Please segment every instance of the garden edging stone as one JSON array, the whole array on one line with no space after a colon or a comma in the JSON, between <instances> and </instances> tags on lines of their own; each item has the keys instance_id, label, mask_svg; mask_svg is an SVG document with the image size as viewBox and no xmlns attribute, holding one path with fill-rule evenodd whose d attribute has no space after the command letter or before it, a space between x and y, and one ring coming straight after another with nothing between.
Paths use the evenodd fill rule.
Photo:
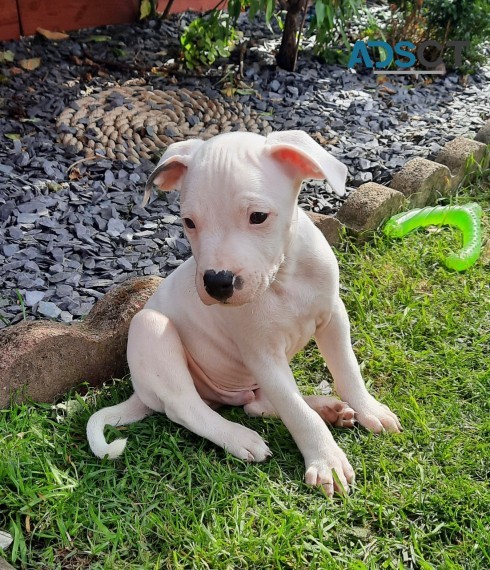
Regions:
<instances>
[{"instance_id":1,"label":"garden edging stone","mask_svg":"<svg viewBox=\"0 0 490 570\"><path fill-rule=\"evenodd\" d=\"M456 190L466 176L472 174L477 170L478 166L484 164L488 149L486 144L463 137L457 137L446 144L437 156L435 162L442 164L448 167L452 175L452 189ZM472 157L474 162L468 162Z\"/></svg>"},{"instance_id":2,"label":"garden edging stone","mask_svg":"<svg viewBox=\"0 0 490 570\"><path fill-rule=\"evenodd\" d=\"M325 238L331 246L337 246L340 244L344 229L343 224L335 216L322 214L314 212L306 212L308 216L313 222L317 228L321 231Z\"/></svg>"},{"instance_id":3,"label":"garden edging stone","mask_svg":"<svg viewBox=\"0 0 490 570\"><path fill-rule=\"evenodd\" d=\"M487 120L483 127L479 130L475 137L475 141L477 141L483 143L487 145L490 145L490 119L488 120Z\"/></svg>"},{"instance_id":4,"label":"garden edging stone","mask_svg":"<svg viewBox=\"0 0 490 570\"><path fill-rule=\"evenodd\" d=\"M126 347L129 325L132 318L143 306L162 281L161 277L149 276L131 279L109 291L101 300L97 302L84 320L69 324L43 320L23 322L0 331L0 352L2 356L0 363L0 407L8 406L11 401L31 400L49 402L69 389L83 382L95 385L113 377L121 377L126 371Z\"/></svg>"},{"instance_id":5,"label":"garden edging stone","mask_svg":"<svg viewBox=\"0 0 490 570\"><path fill-rule=\"evenodd\" d=\"M15 570L14 567L10 565L7 561L2 558L0 558L0 570Z\"/></svg>"},{"instance_id":6,"label":"garden edging stone","mask_svg":"<svg viewBox=\"0 0 490 570\"><path fill-rule=\"evenodd\" d=\"M402 192L409 201L409 207L414 208L421 208L428 204L436 201L437 197L442 196L446 196L451 190L451 173L447 166L422 158L417 157L409 161L395 174L391 183L391 187L396 190Z\"/></svg>"},{"instance_id":7,"label":"garden edging stone","mask_svg":"<svg viewBox=\"0 0 490 570\"><path fill-rule=\"evenodd\" d=\"M337 213L337 217L350 233L354 234L359 239L364 240L368 238L370 233L375 231L384 220L398 212L405 202L405 197L401 192L373 182L370 182L362 185L351 193L346 200Z\"/></svg>"}]
</instances>

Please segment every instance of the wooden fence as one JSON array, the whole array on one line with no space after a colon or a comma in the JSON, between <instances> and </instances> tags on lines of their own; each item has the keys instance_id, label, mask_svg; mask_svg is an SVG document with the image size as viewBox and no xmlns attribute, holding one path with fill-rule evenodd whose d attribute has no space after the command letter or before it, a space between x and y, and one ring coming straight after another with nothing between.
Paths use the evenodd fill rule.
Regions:
<instances>
[{"instance_id":1,"label":"wooden fence","mask_svg":"<svg viewBox=\"0 0 490 570\"><path fill-rule=\"evenodd\" d=\"M139 16L139 0L0 0L0 40L16 39L23 35L33 35L38 27L54 31L65 31L111 24L118 24L129 23L137 20ZM170 12L174 13L188 10L203 11L212 8L217 4L217 0L174 0ZM168 0L159 0L158 11L164 12Z\"/></svg>"}]
</instances>

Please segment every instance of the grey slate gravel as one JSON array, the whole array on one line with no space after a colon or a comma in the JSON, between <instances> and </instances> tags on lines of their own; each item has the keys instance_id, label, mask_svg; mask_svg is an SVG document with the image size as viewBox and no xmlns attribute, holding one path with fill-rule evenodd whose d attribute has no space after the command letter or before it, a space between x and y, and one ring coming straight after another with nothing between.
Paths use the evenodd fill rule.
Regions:
<instances>
[{"instance_id":1,"label":"grey slate gravel","mask_svg":"<svg viewBox=\"0 0 490 570\"><path fill-rule=\"evenodd\" d=\"M148 161L138 166L104 159L88 161L58 144L54 121L67 104L92 90L96 92L130 81L145 82L152 89L175 89L175 84L216 97L228 62L220 62L201 76L195 73L173 73L168 61L179 57L178 31L193 18L187 14L164 21L139 22L133 25L72 32L68 41L52 43L38 37L0 44L0 51L11 50L16 56L13 64L1 64L0 73L8 79L0 85L0 328L23 318L16 290L24 297L27 318L54 318L66 322L87 314L95 302L112 286L136 275L167 274L189 257L189 246L179 220L178 194L172 191L161 198L154 196L145 209L140 206L145 182L154 165ZM394 78L380 85L371 74L347 72L343 67L322 64L312 56L306 40L295 74L275 68L272 54L279 43L262 21L250 24L245 17L241 23L245 36L250 38L244 65L244 80L253 90L238 97L243 104L266 114L273 129L300 128L323 138L323 144L350 168L349 190L371 180L382 184L391 178L393 172L414 156L432 158L448 140L460 135L472 137L488 116L490 89L490 68L484 68L463 86L455 74L426 83L411 76ZM300 199L305 208L324 213L334 213L343 201L327 191L323 181L306 183ZM34 71L15 74L10 70L22 58L41 57L42 65ZM115 62L107 69L90 67L83 59ZM112 37L108 42L87 42L87 38L97 32ZM162 64L169 69L161 75L150 73L151 68ZM4 137L15 132L19 141Z\"/></svg>"},{"instance_id":2,"label":"grey slate gravel","mask_svg":"<svg viewBox=\"0 0 490 570\"><path fill-rule=\"evenodd\" d=\"M61 310L52 302L39 301L37 312L38 312L41 316L54 319L61 315Z\"/></svg>"}]
</instances>

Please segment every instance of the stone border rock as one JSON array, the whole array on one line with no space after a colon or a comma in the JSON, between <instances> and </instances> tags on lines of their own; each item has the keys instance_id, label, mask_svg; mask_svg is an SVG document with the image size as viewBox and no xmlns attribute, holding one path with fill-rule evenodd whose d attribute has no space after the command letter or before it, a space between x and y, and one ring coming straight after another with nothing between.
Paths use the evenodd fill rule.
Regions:
<instances>
[{"instance_id":1,"label":"stone border rock","mask_svg":"<svg viewBox=\"0 0 490 570\"><path fill-rule=\"evenodd\" d=\"M451 190L452 175L448 167L444 165L422 158L414 158L406 163L403 168L394 175L391 185L394 189L400 191L408 201L410 208L419 208L436 201L439 196L446 196Z\"/></svg>"},{"instance_id":2,"label":"stone border rock","mask_svg":"<svg viewBox=\"0 0 490 570\"><path fill-rule=\"evenodd\" d=\"M69 389L83 382L97 384L112 377L121 377L126 371L126 347L129 325L132 318L143 306L162 281L160 277L151 276L142 278L132 278L112 290L97 302L84 320L70 324L42 320L19 323L0 331L0 407L5 407L12 401L20 402L26 399L49 402Z\"/></svg>"},{"instance_id":3,"label":"stone border rock","mask_svg":"<svg viewBox=\"0 0 490 570\"><path fill-rule=\"evenodd\" d=\"M490 161L489 145L459 136L446 144L442 149L434 161L418 158L409 161L394 175L390 188L373 183L364 184L352 192L336 214L337 219L341 221L349 234L365 239L377 229L385 219L404 209L419 208L435 203L438 198L454 194L464 179L473 175L479 167L487 167ZM490 120L481 128L482 138L487 137ZM400 194L397 199L394 193Z\"/></svg>"},{"instance_id":4,"label":"stone border rock","mask_svg":"<svg viewBox=\"0 0 490 570\"><path fill-rule=\"evenodd\" d=\"M113 289L95 305L84 321L68 324L46 321L36 321L17 324L0 331L0 407L6 406L12 401L27 399L47 402L83 381L95 385L114 377L120 377L127 370L125 353L129 324L133 315L137 312L156 289L161 281L158 277L133 278ZM478 167L486 167L490 162L490 119L481 129L474 141L460 136L446 144L434 161L418 158L408 161L402 169L394 175L391 188L372 182L364 184L351 193L335 216L307 213L332 246L338 245L345 232L361 240L369 238L387 218L404 209L434 204L438 197L453 194L466 176L474 174Z\"/></svg>"},{"instance_id":5,"label":"stone border rock","mask_svg":"<svg viewBox=\"0 0 490 570\"><path fill-rule=\"evenodd\" d=\"M0 570L15 570L14 567L10 565L7 561L2 558L0 558Z\"/></svg>"}]
</instances>

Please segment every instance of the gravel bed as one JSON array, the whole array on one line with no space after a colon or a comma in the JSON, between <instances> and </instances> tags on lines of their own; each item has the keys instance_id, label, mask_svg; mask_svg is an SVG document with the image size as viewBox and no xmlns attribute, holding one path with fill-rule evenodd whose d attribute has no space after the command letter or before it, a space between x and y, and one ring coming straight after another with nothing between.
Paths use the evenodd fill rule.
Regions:
<instances>
[{"instance_id":1,"label":"gravel bed","mask_svg":"<svg viewBox=\"0 0 490 570\"><path fill-rule=\"evenodd\" d=\"M54 43L38 37L0 44L0 52L12 51L14 61L0 61L0 328L27 318L51 318L67 322L84 315L111 286L135 275L166 275L190 255L178 216L178 195L174 192L155 199L144 209L139 206L144 184L153 164L147 159L138 164L109 159L87 160L84 152L75 152L60 145L55 120L73 100L122 85L143 85L156 89L197 89L211 98L217 98L226 81L238 71L238 54L201 75L182 70L178 63L178 32L189 19L188 14L164 22L156 21L70 33L70 39ZM300 128L313 135L350 168L349 189L371 180L382 183L389 181L394 171L414 156L432 158L447 141L459 135L473 135L488 117L490 92L490 66L464 80L453 74L427 82L411 77L399 77L380 83L371 74L351 72L340 66L325 65L314 58L306 45L294 74L275 68L272 54L279 43L265 25L256 22L252 28L245 18L241 24L247 42L240 95L235 100L265 116L273 130ZM328 191L323 182L306 184L300 200L304 208L325 213L335 212L342 202ZM23 70L21 60L41 58L41 65L32 71Z\"/></svg>"}]
</instances>

